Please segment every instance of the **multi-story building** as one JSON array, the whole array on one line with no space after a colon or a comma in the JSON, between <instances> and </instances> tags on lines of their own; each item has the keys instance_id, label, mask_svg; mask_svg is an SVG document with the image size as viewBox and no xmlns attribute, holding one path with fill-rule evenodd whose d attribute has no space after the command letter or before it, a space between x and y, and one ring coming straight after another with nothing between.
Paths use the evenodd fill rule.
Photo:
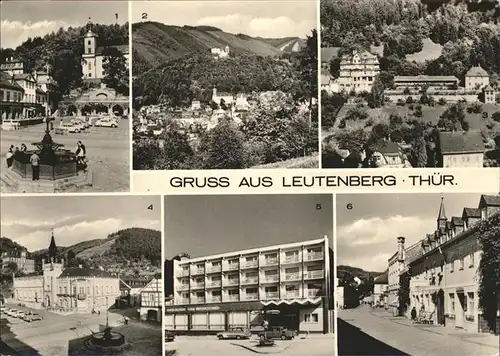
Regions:
<instances>
[{"instance_id":1,"label":"multi-story building","mask_svg":"<svg viewBox=\"0 0 500 356\"><path fill-rule=\"evenodd\" d=\"M454 76L437 76L419 75L417 76L395 76L394 78L393 85L395 89L413 89L420 90L424 88L443 89L447 89L457 87L459 83L459 79Z\"/></svg>"},{"instance_id":2,"label":"multi-story building","mask_svg":"<svg viewBox=\"0 0 500 356\"><path fill-rule=\"evenodd\" d=\"M163 293L162 291L163 285L163 281L158 278L153 278L140 292L140 299L141 303L140 312L140 320L146 320L152 322L157 322L161 323L162 319L162 313L164 300L162 297Z\"/></svg>"},{"instance_id":3,"label":"multi-story building","mask_svg":"<svg viewBox=\"0 0 500 356\"><path fill-rule=\"evenodd\" d=\"M2 120L16 119L21 116L23 111L23 107L22 100L24 96L24 90L12 77L9 73L1 71L0 74L0 116Z\"/></svg>"},{"instance_id":4,"label":"multi-story building","mask_svg":"<svg viewBox=\"0 0 500 356\"><path fill-rule=\"evenodd\" d=\"M488 73L480 66L471 67L465 76L465 88L468 90L478 90L482 89L486 87L490 84L490 78Z\"/></svg>"},{"instance_id":5,"label":"multi-story building","mask_svg":"<svg viewBox=\"0 0 500 356\"><path fill-rule=\"evenodd\" d=\"M434 323L439 324L452 328L458 328L475 332L488 332L489 330L480 310L478 294L480 277L478 269L481 257L481 248L478 238L478 223L483 220L491 219L500 213L500 196L494 196L482 195L477 208L464 208L461 216L447 217L444 208L444 200L442 199L438 217L436 230L421 240L422 252L415 260L410 263L410 306L418 311L424 311L429 312ZM500 318L497 315L497 324Z\"/></svg>"},{"instance_id":6,"label":"multi-story building","mask_svg":"<svg viewBox=\"0 0 500 356\"><path fill-rule=\"evenodd\" d=\"M360 92L370 92L376 76L378 76L380 72L380 68L379 61L377 56L367 51L360 52L356 51L353 51L352 55L344 55L341 60L339 78L337 79L339 91L362 93Z\"/></svg>"},{"instance_id":7,"label":"multi-story building","mask_svg":"<svg viewBox=\"0 0 500 356\"><path fill-rule=\"evenodd\" d=\"M53 234L49 250L50 259L43 261L41 274L13 278L13 298L16 303L23 303L32 308L58 310L70 313L88 313L99 310L105 311L115 303L116 298L120 296L119 279L101 269L93 269L80 267L64 267L64 258L57 261L54 253L56 249Z\"/></svg>"},{"instance_id":8,"label":"multi-story building","mask_svg":"<svg viewBox=\"0 0 500 356\"><path fill-rule=\"evenodd\" d=\"M84 47L84 52L82 55L82 77L84 81L89 82L100 83L105 75L103 63L104 65L106 54L106 50L114 50L115 54L122 55L125 59L128 66L129 59L129 44L101 46L97 46L98 36L92 31L93 25L90 21L87 26L87 32L84 37L83 41Z\"/></svg>"},{"instance_id":9,"label":"multi-story building","mask_svg":"<svg viewBox=\"0 0 500 356\"><path fill-rule=\"evenodd\" d=\"M17 267L17 270L25 274L35 273L35 260L27 258L27 251L23 251L11 252L13 253L3 252L1 255L1 267L4 268L11 263L15 263Z\"/></svg>"},{"instance_id":10,"label":"multi-story building","mask_svg":"<svg viewBox=\"0 0 500 356\"><path fill-rule=\"evenodd\" d=\"M224 48L220 48L216 47L215 48L211 48L211 53L214 58L219 58L217 59L225 58L229 56L230 50L229 46L225 46Z\"/></svg>"},{"instance_id":11,"label":"multi-story building","mask_svg":"<svg viewBox=\"0 0 500 356\"><path fill-rule=\"evenodd\" d=\"M174 330L214 332L238 326L250 329L261 325L265 318L271 325L283 326L302 332L329 332L331 320L329 309L330 300L333 296L331 289L328 238L320 239L233 252L196 258L173 260L173 305L166 307L166 328Z\"/></svg>"},{"instance_id":12,"label":"multi-story building","mask_svg":"<svg viewBox=\"0 0 500 356\"><path fill-rule=\"evenodd\" d=\"M388 271L385 271L384 273L374 278L374 282L373 299L375 306L387 307L388 303Z\"/></svg>"},{"instance_id":13,"label":"multi-story building","mask_svg":"<svg viewBox=\"0 0 500 356\"><path fill-rule=\"evenodd\" d=\"M404 248L405 238L401 236L397 238L398 249L397 252L388 259L388 279L387 283L388 305L389 308L393 314L397 314L399 304L398 300L399 282L399 277L404 265L405 252Z\"/></svg>"}]
</instances>

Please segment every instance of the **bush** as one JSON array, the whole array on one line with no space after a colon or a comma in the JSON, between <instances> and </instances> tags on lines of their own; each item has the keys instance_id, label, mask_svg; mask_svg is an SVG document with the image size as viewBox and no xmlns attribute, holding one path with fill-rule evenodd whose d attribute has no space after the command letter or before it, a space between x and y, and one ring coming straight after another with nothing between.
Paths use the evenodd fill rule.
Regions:
<instances>
[{"instance_id":1,"label":"bush","mask_svg":"<svg viewBox=\"0 0 500 356\"><path fill-rule=\"evenodd\" d=\"M446 105L447 103L446 99L442 98L441 97L438 101L438 104L442 106Z\"/></svg>"},{"instance_id":2,"label":"bush","mask_svg":"<svg viewBox=\"0 0 500 356\"><path fill-rule=\"evenodd\" d=\"M339 123L339 124L338 128L340 129L344 129L346 126L346 120L343 118L342 118Z\"/></svg>"},{"instance_id":3,"label":"bush","mask_svg":"<svg viewBox=\"0 0 500 356\"><path fill-rule=\"evenodd\" d=\"M403 99L398 99L397 104L399 106L405 106L406 103L405 102Z\"/></svg>"},{"instance_id":4,"label":"bush","mask_svg":"<svg viewBox=\"0 0 500 356\"><path fill-rule=\"evenodd\" d=\"M407 105L408 104L412 104L414 101L412 97L410 96L408 96L406 100Z\"/></svg>"},{"instance_id":5,"label":"bush","mask_svg":"<svg viewBox=\"0 0 500 356\"><path fill-rule=\"evenodd\" d=\"M500 122L500 111L498 111L492 114L492 119L497 122Z\"/></svg>"}]
</instances>

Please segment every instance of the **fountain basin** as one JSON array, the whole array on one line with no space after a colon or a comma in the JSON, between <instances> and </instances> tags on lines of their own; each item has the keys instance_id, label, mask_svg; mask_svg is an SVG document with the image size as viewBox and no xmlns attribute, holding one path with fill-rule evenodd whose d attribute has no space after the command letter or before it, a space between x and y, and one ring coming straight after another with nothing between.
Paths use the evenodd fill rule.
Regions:
<instances>
[{"instance_id":1,"label":"fountain basin","mask_svg":"<svg viewBox=\"0 0 500 356\"><path fill-rule=\"evenodd\" d=\"M112 331L110 331L110 333L109 338L106 338L104 332L98 332L92 335L91 338L92 343L97 346L106 347L113 347L120 346L124 344L125 344L125 338L122 334Z\"/></svg>"}]
</instances>

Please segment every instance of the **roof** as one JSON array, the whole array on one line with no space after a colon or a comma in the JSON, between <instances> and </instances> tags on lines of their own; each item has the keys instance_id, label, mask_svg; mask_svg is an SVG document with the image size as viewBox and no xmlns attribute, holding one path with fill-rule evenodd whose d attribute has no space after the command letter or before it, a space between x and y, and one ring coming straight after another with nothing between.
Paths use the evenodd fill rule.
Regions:
<instances>
[{"instance_id":1,"label":"roof","mask_svg":"<svg viewBox=\"0 0 500 356\"><path fill-rule=\"evenodd\" d=\"M58 278L71 277L94 277L109 278L113 278L113 276L108 272L101 270L97 269L74 267L69 267L71 268L66 268Z\"/></svg>"},{"instance_id":2,"label":"roof","mask_svg":"<svg viewBox=\"0 0 500 356\"><path fill-rule=\"evenodd\" d=\"M89 38L92 37L98 37L97 34L96 35L93 31L89 30L85 35L85 37Z\"/></svg>"},{"instance_id":3,"label":"roof","mask_svg":"<svg viewBox=\"0 0 500 356\"><path fill-rule=\"evenodd\" d=\"M401 151L399 145L396 143L391 141L385 140L386 141L381 141L373 145L372 148L373 151L379 152L385 155L399 155Z\"/></svg>"},{"instance_id":4,"label":"roof","mask_svg":"<svg viewBox=\"0 0 500 356\"><path fill-rule=\"evenodd\" d=\"M374 278L374 284L388 284L388 270L385 271L385 272L378 276Z\"/></svg>"},{"instance_id":5,"label":"roof","mask_svg":"<svg viewBox=\"0 0 500 356\"><path fill-rule=\"evenodd\" d=\"M30 78L34 81L35 81L33 77L30 73L24 73L20 74L14 74L13 77L16 80L26 80Z\"/></svg>"},{"instance_id":6,"label":"roof","mask_svg":"<svg viewBox=\"0 0 500 356\"><path fill-rule=\"evenodd\" d=\"M443 131L439 133L439 140L441 152L443 154L473 153L482 153L486 150L483 142L482 136L480 131L463 131L445 132Z\"/></svg>"},{"instance_id":7,"label":"roof","mask_svg":"<svg viewBox=\"0 0 500 356\"><path fill-rule=\"evenodd\" d=\"M463 226L463 221L461 217L452 217L451 220L452 225L455 226Z\"/></svg>"},{"instance_id":8,"label":"roof","mask_svg":"<svg viewBox=\"0 0 500 356\"><path fill-rule=\"evenodd\" d=\"M402 82L423 81L430 81L428 82L437 81L448 81L459 82L458 78L454 76L435 76L420 75L416 76L395 76L394 78L394 82Z\"/></svg>"},{"instance_id":9,"label":"roof","mask_svg":"<svg viewBox=\"0 0 500 356\"><path fill-rule=\"evenodd\" d=\"M121 279L119 279L119 288L120 290L125 289L130 289L128 290L133 289L130 286Z\"/></svg>"},{"instance_id":10,"label":"roof","mask_svg":"<svg viewBox=\"0 0 500 356\"><path fill-rule=\"evenodd\" d=\"M464 208L463 210L462 219L467 218L481 218L481 210L476 208Z\"/></svg>"},{"instance_id":11,"label":"roof","mask_svg":"<svg viewBox=\"0 0 500 356\"><path fill-rule=\"evenodd\" d=\"M500 195L482 195L481 198L482 201L488 206L500 206Z\"/></svg>"},{"instance_id":12,"label":"roof","mask_svg":"<svg viewBox=\"0 0 500 356\"><path fill-rule=\"evenodd\" d=\"M474 66L476 67L471 67L465 76L468 77L489 77L489 75L483 68L479 66Z\"/></svg>"},{"instance_id":13,"label":"roof","mask_svg":"<svg viewBox=\"0 0 500 356\"><path fill-rule=\"evenodd\" d=\"M24 91L24 90L19 84L14 81L13 80L12 76L5 72L0 72L0 87L8 89L11 89L20 91Z\"/></svg>"},{"instance_id":14,"label":"roof","mask_svg":"<svg viewBox=\"0 0 500 356\"><path fill-rule=\"evenodd\" d=\"M101 55L105 48L115 48L122 54L128 54L129 52L129 46L127 45L110 45L108 46L101 46L97 47L96 51L96 55Z\"/></svg>"},{"instance_id":15,"label":"roof","mask_svg":"<svg viewBox=\"0 0 500 356\"><path fill-rule=\"evenodd\" d=\"M325 48L321 48L321 61L324 62L330 62L332 59L337 57L340 50L340 47L323 47Z\"/></svg>"},{"instance_id":16,"label":"roof","mask_svg":"<svg viewBox=\"0 0 500 356\"><path fill-rule=\"evenodd\" d=\"M377 56L367 51L363 51L359 52L355 51L351 54L347 54L342 56L342 60L347 60L351 61L354 56L354 55L358 55L362 60L374 59L378 59Z\"/></svg>"}]
</instances>

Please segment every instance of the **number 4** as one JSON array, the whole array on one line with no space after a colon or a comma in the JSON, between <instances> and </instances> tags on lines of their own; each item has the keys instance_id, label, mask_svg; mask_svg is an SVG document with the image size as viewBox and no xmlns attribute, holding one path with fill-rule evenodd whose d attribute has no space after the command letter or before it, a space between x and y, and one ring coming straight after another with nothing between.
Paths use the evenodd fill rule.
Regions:
<instances>
[{"instance_id":1,"label":"number 4","mask_svg":"<svg viewBox=\"0 0 500 356\"><path fill-rule=\"evenodd\" d=\"M147 208L147 210L154 210L153 207L152 203L151 206L150 204Z\"/></svg>"}]
</instances>

